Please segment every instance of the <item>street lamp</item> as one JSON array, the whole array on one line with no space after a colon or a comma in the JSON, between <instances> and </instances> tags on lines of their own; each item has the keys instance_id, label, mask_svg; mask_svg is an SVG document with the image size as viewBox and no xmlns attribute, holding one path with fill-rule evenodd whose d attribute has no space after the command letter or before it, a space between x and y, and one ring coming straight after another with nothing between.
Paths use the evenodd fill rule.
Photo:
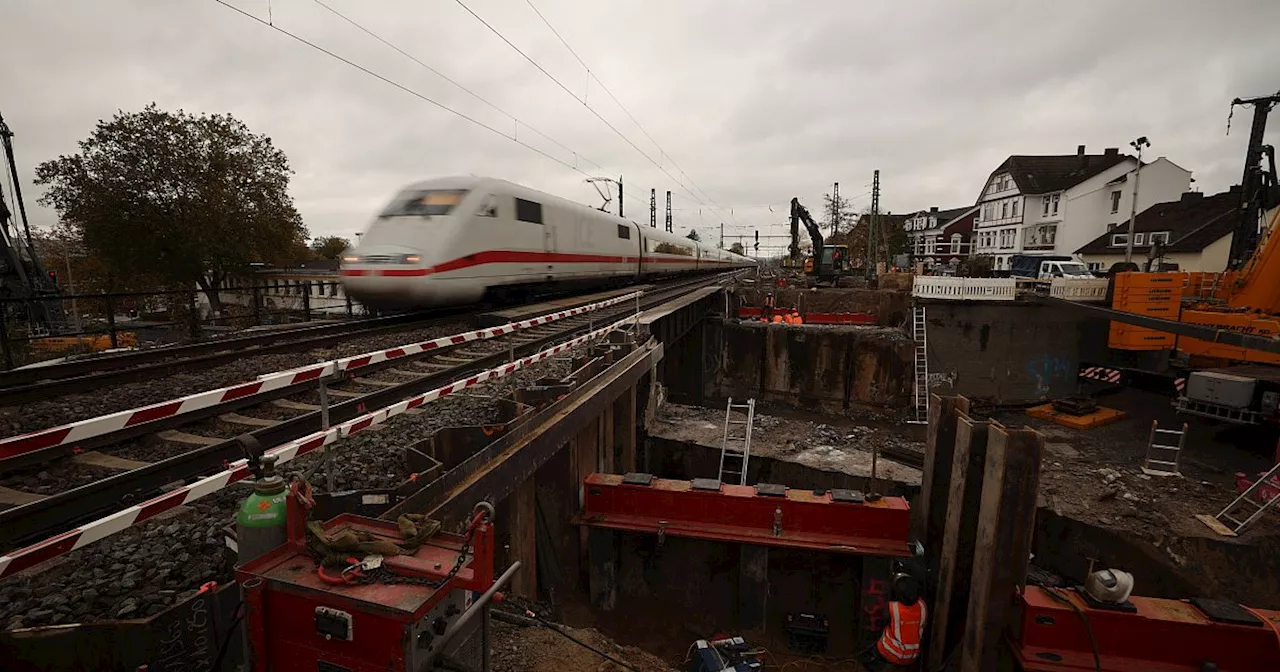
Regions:
<instances>
[{"instance_id":1,"label":"street lamp","mask_svg":"<svg viewBox=\"0 0 1280 672\"><path fill-rule=\"evenodd\" d=\"M1137 204L1140 182L1140 171L1142 164L1142 157L1143 149L1151 146L1147 136L1141 136L1129 144L1137 151L1137 166L1134 172L1134 184L1132 196L1131 213L1128 224L1128 232L1126 246L1125 263L1132 263L1134 235L1134 225L1136 217Z\"/></svg>"}]
</instances>

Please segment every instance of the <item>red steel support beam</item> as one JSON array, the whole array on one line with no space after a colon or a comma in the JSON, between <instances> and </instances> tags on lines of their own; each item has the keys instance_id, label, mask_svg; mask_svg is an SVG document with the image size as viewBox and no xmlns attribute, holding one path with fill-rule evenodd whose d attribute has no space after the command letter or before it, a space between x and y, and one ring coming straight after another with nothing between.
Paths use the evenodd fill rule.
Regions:
<instances>
[{"instance_id":1,"label":"red steel support beam","mask_svg":"<svg viewBox=\"0 0 1280 672\"><path fill-rule=\"evenodd\" d=\"M1216 663L1216 669L1233 672L1268 672L1280 670L1280 611L1243 609L1258 620L1254 625L1238 625L1213 621L1189 601L1136 597L1129 598L1137 611L1133 613L1090 607L1076 591L1059 589L1055 594L1070 601L1085 614L1096 643L1102 670L1109 672L1135 672L1184 670L1198 672L1206 662ZM1091 672L1095 669L1093 645L1081 614L1042 588L1031 586L1018 598L1010 648L1020 669L1030 672Z\"/></svg>"},{"instance_id":2,"label":"red steel support beam","mask_svg":"<svg viewBox=\"0 0 1280 672\"><path fill-rule=\"evenodd\" d=\"M594 473L584 479L584 509L575 522L591 527L717 541L803 549L835 553L897 557L909 556L909 506L903 497L884 497L874 502L854 503L835 501L830 491L819 495L810 490L786 489L784 496L757 495L756 486L721 485L718 491L693 489L691 481L652 479L649 485L625 485L621 475Z\"/></svg>"}]
</instances>

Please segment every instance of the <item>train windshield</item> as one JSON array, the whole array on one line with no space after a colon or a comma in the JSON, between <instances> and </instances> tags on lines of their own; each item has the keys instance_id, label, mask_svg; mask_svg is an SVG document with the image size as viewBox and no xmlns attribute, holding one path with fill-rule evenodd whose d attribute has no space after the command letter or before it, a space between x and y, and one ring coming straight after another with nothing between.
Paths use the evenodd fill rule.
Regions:
<instances>
[{"instance_id":1,"label":"train windshield","mask_svg":"<svg viewBox=\"0 0 1280 672\"><path fill-rule=\"evenodd\" d=\"M413 190L400 193L380 214L381 218L408 216L436 216L447 215L461 202L468 192L467 190Z\"/></svg>"}]
</instances>

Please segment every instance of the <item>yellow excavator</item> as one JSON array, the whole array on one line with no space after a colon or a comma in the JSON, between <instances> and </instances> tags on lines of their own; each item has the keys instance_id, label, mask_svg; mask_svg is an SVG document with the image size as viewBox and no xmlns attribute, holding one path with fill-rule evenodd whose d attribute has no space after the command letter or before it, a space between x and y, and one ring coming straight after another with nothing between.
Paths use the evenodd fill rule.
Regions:
<instances>
[{"instance_id":1,"label":"yellow excavator","mask_svg":"<svg viewBox=\"0 0 1280 672\"><path fill-rule=\"evenodd\" d=\"M803 223L809 234L814 250L820 252L803 260L804 274L812 276L819 282L836 282L840 276L848 274L849 268L849 249L847 245L827 245L819 227L805 207L799 203L798 198L792 198L790 214L791 232L790 258L794 264L799 264L801 253L799 245L799 224Z\"/></svg>"}]
</instances>

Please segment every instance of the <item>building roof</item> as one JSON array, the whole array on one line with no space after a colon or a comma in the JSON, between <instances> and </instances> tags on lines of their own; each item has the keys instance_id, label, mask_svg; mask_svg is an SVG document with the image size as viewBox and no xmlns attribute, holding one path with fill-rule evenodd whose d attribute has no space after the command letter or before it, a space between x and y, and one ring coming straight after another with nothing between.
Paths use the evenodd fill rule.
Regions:
<instances>
[{"instance_id":1,"label":"building roof","mask_svg":"<svg viewBox=\"0 0 1280 672\"><path fill-rule=\"evenodd\" d=\"M1011 175L1019 190L1025 195L1033 195L1065 190L1121 163L1135 158L1129 155L1114 151L1102 154L1047 155L1043 156L1015 155L1008 157L988 178L1000 173L1007 172Z\"/></svg>"},{"instance_id":2,"label":"building roof","mask_svg":"<svg viewBox=\"0 0 1280 672\"><path fill-rule=\"evenodd\" d=\"M1134 221L1134 232L1169 231L1171 241L1165 248L1165 252L1198 252L1225 236L1231 233L1238 221L1237 216L1240 204L1240 193L1238 185L1229 191L1205 197L1197 192L1188 192L1178 201L1156 204L1138 214ZM1077 254L1100 254L1115 251L1110 245L1111 235L1127 232L1127 223L1096 238L1077 250Z\"/></svg>"},{"instance_id":3,"label":"building roof","mask_svg":"<svg viewBox=\"0 0 1280 672\"><path fill-rule=\"evenodd\" d=\"M936 216L935 225L929 228L915 231L910 231L911 234L918 234L928 232L936 232L946 227L950 223L959 217L971 211L976 210L977 205L972 205L956 208L946 209L935 211L931 210L921 210L903 216L904 220L908 219L912 219L918 216Z\"/></svg>"},{"instance_id":4,"label":"building roof","mask_svg":"<svg viewBox=\"0 0 1280 672\"><path fill-rule=\"evenodd\" d=\"M944 236L950 234L959 233L967 235L972 232L974 224L976 221L978 206L975 205L965 209L962 209L959 215L951 218L943 228L942 233Z\"/></svg>"}]
</instances>

